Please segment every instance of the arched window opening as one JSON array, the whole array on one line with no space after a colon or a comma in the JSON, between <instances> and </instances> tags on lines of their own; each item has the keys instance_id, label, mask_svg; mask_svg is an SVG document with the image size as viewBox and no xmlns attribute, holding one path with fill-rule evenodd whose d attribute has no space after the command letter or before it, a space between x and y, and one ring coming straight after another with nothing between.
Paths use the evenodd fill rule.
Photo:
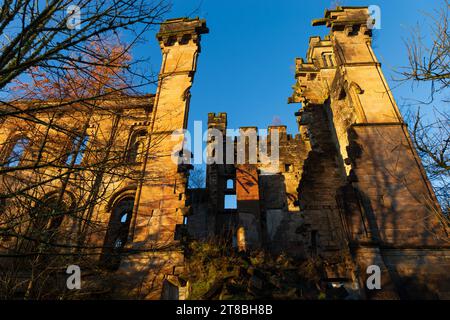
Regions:
<instances>
[{"instance_id":1,"label":"arched window opening","mask_svg":"<svg viewBox=\"0 0 450 320\"><path fill-rule=\"evenodd\" d=\"M67 204L56 195L43 200L32 209L30 220L29 236L33 243L30 249L33 251L40 245L45 245L45 252L47 253L55 251L58 248L54 245L60 240L61 232L61 228L64 218L68 211Z\"/></svg>"},{"instance_id":2,"label":"arched window opening","mask_svg":"<svg viewBox=\"0 0 450 320\"><path fill-rule=\"evenodd\" d=\"M18 167L25 153L26 149L30 142L28 138L24 137L19 137L12 141L14 141L14 143L8 156L6 160L6 166L9 167Z\"/></svg>"},{"instance_id":3,"label":"arched window opening","mask_svg":"<svg viewBox=\"0 0 450 320\"><path fill-rule=\"evenodd\" d=\"M89 136L85 135L83 136L78 136L74 138L72 145L72 151L69 155L68 159L67 160L67 164L71 164L73 160L73 165L79 165L81 164L85 154L89 140Z\"/></svg>"},{"instance_id":4,"label":"arched window opening","mask_svg":"<svg viewBox=\"0 0 450 320\"><path fill-rule=\"evenodd\" d=\"M143 160L145 153L145 151L146 131L138 131L138 132L134 134L130 142L130 145L128 153L128 162L133 163L141 163Z\"/></svg>"},{"instance_id":5,"label":"arched window opening","mask_svg":"<svg viewBox=\"0 0 450 320\"><path fill-rule=\"evenodd\" d=\"M234 189L234 183L233 179L228 179L227 182L227 189Z\"/></svg>"},{"instance_id":6,"label":"arched window opening","mask_svg":"<svg viewBox=\"0 0 450 320\"><path fill-rule=\"evenodd\" d=\"M130 225L134 203L134 197L128 197L121 200L113 207L105 239L102 261L102 264L107 268L113 270L117 270L120 265L122 253L128 239Z\"/></svg>"},{"instance_id":7,"label":"arched window opening","mask_svg":"<svg viewBox=\"0 0 450 320\"><path fill-rule=\"evenodd\" d=\"M71 149L72 147L72 150L67 157L66 164L71 166L73 161L73 165L79 165L81 164L85 154L89 140L89 136L88 135L84 135L82 136L78 136L73 139Z\"/></svg>"}]
</instances>

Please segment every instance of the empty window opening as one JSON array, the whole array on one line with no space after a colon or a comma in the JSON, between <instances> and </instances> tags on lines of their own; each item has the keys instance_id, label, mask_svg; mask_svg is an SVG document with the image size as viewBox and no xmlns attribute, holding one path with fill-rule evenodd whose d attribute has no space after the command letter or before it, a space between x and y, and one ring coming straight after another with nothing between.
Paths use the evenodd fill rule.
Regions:
<instances>
[{"instance_id":1,"label":"empty window opening","mask_svg":"<svg viewBox=\"0 0 450 320\"><path fill-rule=\"evenodd\" d=\"M326 67L332 67L334 66L334 62L332 57L332 53L330 52L325 52L327 53L323 53L322 56L323 66Z\"/></svg>"},{"instance_id":2,"label":"empty window opening","mask_svg":"<svg viewBox=\"0 0 450 320\"><path fill-rule=\"evenodd\" d=\"M127 242L129 234L129 231L134 203L134 198L129 197L121 200L113 207L105 239L102 261L105 267L109 269L115 270L120 266L122 252Z\"/></svg>"},{"instance_id":3,"label":"empty window opening","mask_svg":"<svg viewBox=\"0 0 450 320\"><path fill-rule=\"evenodd\" d=\"M53 245L54 244L59 242L61 234L61 226L63 223L64 218L69 209L67 205L64 201L59 199L59 196L55 195L38 202L34 207L30 213L30 225L27 231L27 236L35 240L30 243L30 247L27 249L33 252L39 250L39 246L44 246L44 252L48 253L48 255L44 255L43 260L48 261L52 254L58 252L58 247Z\"/></svg>"},{"instance_id":4,"label":"empty window opening","mask_svg":"<svg viewBox=\"0 0 450 320\"><path fill-rule=\"evenodd\" d=\"M345 99L346 97L346 91L342 88L339 93L338 99L341 100Z\"/></svg>"},{"instance_id":5,"label":"empty window opening","mask_svg":"<svg viewBox=\"0 0 450 320\"><path fill-rule=\"evenodd\" d=\"M224 200L225 205L225 209L237 209L237 196L235 195L225 195L225 202Z\"/></svg>"},{"instance_id":6,"label":"empty window opening","mask_svg":"<svg viewBox=\"0 0 450 320\"><path fill-rule=\"evenodd\" d=\"M24 155L26 149L29 143L29 139L25 137L21 137L16 140L16 141L7 159L6 164L9 167L17 167L22 159Z\"/></svg>"},{"instance_id":7,"label":"empty window opening","mask_svg":"<svg viewBox=\"0 0 450 320\"><path fill-rule=\"evenodd\" d=\"M328 65L328 63L325 55L322 55L323 65L325 67L329 66Z\"/></svg>"},{"instance_id":8,"label":"empty window opening","mask_svg":"<svg viewBox=\"0 0 450 320\"><path fill-rule=\"evenodd\" d=\"M227 182L227 189L234 189L234 183L233 179L228 179Z\"/></svg>"},{"instance_id":9,"label":"empty window opening","mask_svg":"<svg viewBox=\"0 0 450 320\"><path fill-rule=\"evenodd\" d=\"M68 165L72 165L72 161L74 165L80 165L82 162L84 155L86 151L87 145L89 141L89 136L85 135L86 136L78 136L73 139L72 145L71 147L72 149L67 158L66 163Z\"/></svg>"},{"instance_id":10,"label":"empty window opening","mask_svg":"<svg viewBox=\"0 0 450 320\"><path fill-rule=\"evenodd\" d=\"M140 131L136 133L135 133L132 138L130 142L130 144L128 156L128 161L131 163L139 163L143 162L145 151L146 131Z\"/></svg>"},{"instance_id":11,"label":"empty window opening","mask_svg":"<svg viewBox=\"0 0 450 320\"><path fill-rule=\"evenodd\" d=\"M331 66L335 66L334 65L333 59L331 54L330 54L328 55L327 56L329 61L329 65Z\"/></svg>"}]
</instances>

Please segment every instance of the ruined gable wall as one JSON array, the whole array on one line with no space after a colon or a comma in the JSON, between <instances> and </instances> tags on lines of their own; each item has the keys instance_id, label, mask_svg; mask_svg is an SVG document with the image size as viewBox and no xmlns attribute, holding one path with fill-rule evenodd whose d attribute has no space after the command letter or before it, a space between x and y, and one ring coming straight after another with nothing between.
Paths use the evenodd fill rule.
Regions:
<instances>
[{"instance_id":1,"label":"ruined gable wall","mask_svg":"<svg viewBox=\"0 0 450 320\"><path fill-rule=\"evenodd\" d=\"M397 291L408 278L411 287L422 296L427 296L427 290L436 293L437 283L432 283L436 274L447 277L442 271L448 250L443 252L436 251L435 246L448 247L448 235L436 217L439 207L423 168L411 142L408 133L370 45L371 30L367 30L368 8L345 7L326 12L325 18L314 21L316 25L324 24L331 29L330 35L321 43L317 41L310 43L313 47L308 50L308 61L298 64L297 81L291 102L316 103L324 106L330 121L331 136L338 151L337 163L345 179L336 193L343 216L342 226L356 262L360 269L360 282L363 287L363 271L370 264L379 264L383 271L386 290L382 293L366 292L369 297L394 297L398 294L402 297L408 297L408 293ZM331 47L336 65L335 75L327 78L325 74L330 75L329 68L315 62L319 60L314 47L326 43ZM322 90L328 90L328 95L310 94L309 87L314 88L321 84L317 81L312 84L299 75L312 70L311 64L315 66L314 72L321 74ZM411 278L412 270L418 270L417 276ZM431 275L428 279L422 276L426 271ZM447 287L440 292L449 292ZM429 250L419 249L428 246Z\"/></svg>"},{"instance_id":2,"label":"ruined gable wall","mask_svg":"<svg viewBox=\"0 0 450 320\"><path fill-rule=\"evenodd\" d=\"M186 171L172 160L173 152L184 138L180 134L177 139L171 140L172 131L186 128L190 96L190 89L196 69L201 34L208 33L205 20L184 18L169 20L162 24L157 36L161 46L163 58L157 94L151 100L151 104L144 102L137 108L133 108L134 100L125 98L115 101L116 109L109 113L96 112L86 120L86 114L78 114L72 110L67 110L69 117L61 115L59 120L62 126L80 126L84 123L88 123L88 132L91 136L90 143L97 146L82 160L87 163L104 153L106 145L111 144L110 157L116 157L119 164L126 160L130 139L135 130L142 130L144 143L142 156L139 162L125 165L121 168L123 176L100 187L103 193L99 204L88 210L87 217L99 225L104 224L105 228L97 232L89 239L89 243L99 247L99 257L102 252L107 226L111 218L114 204L125 197L131 197L135 199L129 231L124 249L128 254L123 255L118 270L110 274L114 280L105 284L115 297L157 299L164 298L183 298L182 290L184 285L178 282L178 275L183 271L184 257L180 242L184 238L183 219L186 212ZM2 142L8 139L11 130L4 128L16 125L8 122L2 124ZM107 173L100 176L92 176L90 180L94 183L106 183L109 177ZM72 184L74 193L87 186L74 179ZM42 189L57 189L61 186L56 182ZM175 287L180 296L175 297L168 293ZM114 130L116 139L111 140L110 135ZM86 203L90 199L89 191L85 196ZM111 107L110 102L106 101L104 108ZM36 177L42 176L46 172L37 172ZM99 172L101 165L92 172ZM64 148L57 144L55 148ZM169 288L166 293L162 288Z\"/></svg>"}]
</instances>

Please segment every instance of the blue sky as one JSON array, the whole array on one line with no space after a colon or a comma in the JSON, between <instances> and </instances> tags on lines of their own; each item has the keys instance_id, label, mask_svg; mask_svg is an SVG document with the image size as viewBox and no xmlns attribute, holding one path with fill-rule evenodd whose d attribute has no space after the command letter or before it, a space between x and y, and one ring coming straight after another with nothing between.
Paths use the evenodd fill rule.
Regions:
<instances>
[{"instance_id":1,"label":"blue sky","mask_svg":"<svg viewBox=\"0 0 450 320\"><path fill-rule=\"evenodd\" d=\"M227 112L229 128L254 125L264 129L277 118L287 125L289 133L297 133L294 115L299 105L287 105L287 98L291 93L291 87L294 83L294 58L305 56L309 37L315 35L324 35L328 33L328 29L324 27L311 27L311 19L323 17L324 10L330 7L334 1L270 0L229 0L225 1L207 0L174 0L173 11L166 17L195 16L206 18L210 33L202 37L202 52L199 59L198 69L193 87L189 123L191 129L194 120L203 120L206 124L207 112ZM404 99L412 97L423 97L428 91L424 88L413 87L409 84L400 85L392 80L396 70L407 64L407 55L404 40L410 36L411 29L419 23L425 23L424 12L431 13L439 1L420 0L410 1L405 0L359 1L341 1L342 5L357 6L378 5L381 9L381 28L374 43L374 49L382 65L383 70L399 105L404 104ZM153 70L157 71L161 62L159 47L154 37L149 37L149 42L138 49L138 56L150 56Z\"/></svg>"}]
</instances>

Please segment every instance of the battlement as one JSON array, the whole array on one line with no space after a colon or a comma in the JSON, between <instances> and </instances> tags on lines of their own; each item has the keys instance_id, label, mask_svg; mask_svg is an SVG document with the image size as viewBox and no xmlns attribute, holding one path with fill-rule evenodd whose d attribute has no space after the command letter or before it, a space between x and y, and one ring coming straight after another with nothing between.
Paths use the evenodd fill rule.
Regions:
<instances>
[{"instance_id":1,"label":"battlement","mask_svg":"<svg viewBox=\"0 0 450 320\"><path fill-rule=\"evenodd\" d=\"M368 7L355 7L345 6L343 7L339 6L333 10L325 10L324 18L316 19L312 20L312 26L318 26L325 25L333 30L342 30L342 26L355 25L362 25L366 24L369 18L369 14Z\"/></svg>"},{"instance_id":2,"label":"battlement","mask_svg":"<svg viewBox=\"0 0 450 320\"><path fill-rule=\"evenodd\" d=\"M164 44L166 46L170 46L176 43L181 44L179 45L185 44L191 40L197 41L201 34L205 34L209 33L209 29L206 25L206 20L197 18L192 19L186 18L181 18L171 19L167 20L161 24L160 30L156 36L159 42Z\"/></svg>"},{"instance_id":3,"label":"battlement","mask_svg":"<svg viewBox=\"0 0 450 320\"><path fill-rule=\"evenodd\" d=\"M225 123L226 126L227 120L227 113L223 112L219 112L221 113L208 113L208 124L221 123Z\"/></svg>"},{"instance_id":4,"label":"battlement","mask_svg":"<svg viewBox=\"0 0 450 320\"><path fill-rule=\"evenodd\" d=\"M288 141L295 141L299 142L301 139L301 135L297 134L293 136L292 134L287 134L287 126L283 125L271 125L267 127L267 135L268 136L264 135L263 136L258 134L258 127L254 126L250 126L240 127L239 130L239 134L241 135L245 135L250 133L251 132L256 132L257 134L257 138L259 139L263 138L264 139L270 139L273 130L278 130L279 137L279 141L281 142ZM234 138L233 136L233 140L236 144L238 142L239 136L235 136Z\"/></svg>"}]
</instances>

